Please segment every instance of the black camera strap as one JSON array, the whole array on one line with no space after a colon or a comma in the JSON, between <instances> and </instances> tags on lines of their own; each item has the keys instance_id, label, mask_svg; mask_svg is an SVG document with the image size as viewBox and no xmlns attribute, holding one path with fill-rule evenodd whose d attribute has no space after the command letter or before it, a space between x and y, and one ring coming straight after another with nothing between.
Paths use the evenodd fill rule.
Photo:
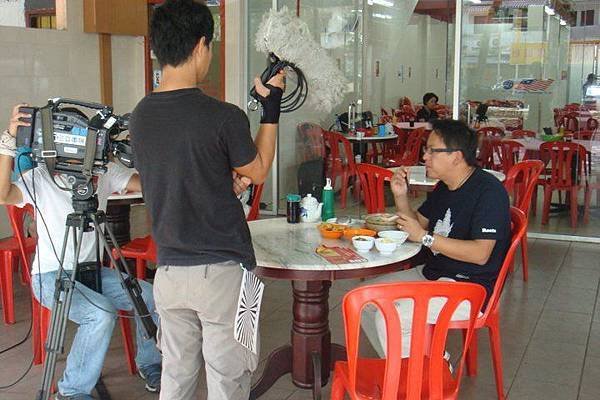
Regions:
<instances>
[{"instance_id":1,"label":"black camera strap","mask_svg":"<svg viewBox=\"0 0 600 400\"><path fill-rule=\"evenodd\" d=\"M48 171L52 175L55 169L56 163L56 155L57 155L54 141L53 124L51 105L47 105L47 106L40 108L42 126L43 150L42 155L46 164Z\"/></svg>"}]
</instances>

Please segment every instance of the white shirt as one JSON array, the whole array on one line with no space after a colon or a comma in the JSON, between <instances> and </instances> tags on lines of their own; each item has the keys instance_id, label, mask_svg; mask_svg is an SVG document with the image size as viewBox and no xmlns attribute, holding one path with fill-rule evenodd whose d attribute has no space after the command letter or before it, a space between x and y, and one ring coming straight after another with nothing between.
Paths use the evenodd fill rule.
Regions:
<instances>
[{"instance_id":1,"label":"white shirt","mask_svg":"<svg viewBox=\"0 0 600 400\"><path fill-rule=\"evenodd\" d=\"M32 268L32 274L44 273L57 270L65 232L67 215L74 212L71 200L71 192L59 189L53 181L45 165L41 164L37 168L27 171L22 178L13 183L21 190L23 201L16 207L23 207L27 204L34 204L34 182L35 184L35 201L37 205L36 216L36 226L38 238L38 245ZM107 165L108 171L99 177L97 192L99 204L98 210L105 210L109 194L116 192L123 192L132 175L137 171L112 162ZM82 241L79 262L94 261L96 257L95 248L95 232L84 232ZM68 239L63 266L65 270L73 270L74 250L71 233ZM69 187L64 175L55 175L56 181L61 187Z\"/></svg>"}]
</instances>

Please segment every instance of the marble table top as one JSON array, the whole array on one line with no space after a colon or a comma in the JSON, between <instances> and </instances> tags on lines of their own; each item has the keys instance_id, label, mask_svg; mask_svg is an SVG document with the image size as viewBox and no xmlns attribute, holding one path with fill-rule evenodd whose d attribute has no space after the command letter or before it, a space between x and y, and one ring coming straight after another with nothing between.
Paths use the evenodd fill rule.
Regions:
<instances>
[{"instance_id":1,"label":"marble table top","mask_svg":"<svg viewBox=\"0 0 600 400\"><path fill-rule=\"evenodd\" d=\"M141 192L129 192L122 194L114 193L110 195L109 194L108 201L115 200L126 200L143 199L143 196Z\"/></svg>"},{"instance_id":2,"label":"marble table top","mask_svg":"<svg viewBox=\"0 0 600 400\"><path fill-rule=\"evenodd\" d=\"M251 233L256 258L258 267L283 270L308 271L319 271L352 270L379 267L408 260L419 252L421 244L406 242L401 245L390 255L381 255L374 246L368 253L357 253L366 258L366 262L342 264L332 264L320 256L316 254L315 250L319 245L345 247L354 249L351 241L344 239L326 239L322 238L317 228L318 223L301 223L293 224L287 223L286 218L258 219L248 223Z\"/></svg>"},{"instance_id":3,"label":"marble table top","mask_svg":"<svg viewBox=\"0 0 600 400\"><path fill-rule=\"evenodd\" d=\"M428 186L435 186L439 180L431 178L426 176L426 170L425 166L410 166L409 169L409 185ZM483 170L495 176L498 180L503 181L505 180L505 176L502 172L486 169ZM393 172L395 172L399 167L387 168Z\"/></svg>"},{"instance_id":4,"label":"marble table top","mask_svg":"<svg viewBox=\"0 0 600 400\"><path fill-rule=\"evenodd\" d=\"M397 128L404 129L408 129L410 130L419 128L423 127L427 130L431 130L432 128L431 123L427 122L414 122L413 126L410 126L410 122L399 122L395 124L394 124Z\"/></svg>"},{"instance_id":5,"label":"marble table top","mask_svg":"<svg viewBox=\"0 0 600 400\"><path fill-rule=\"evenodd\" d=\"M358 137L354 135L345 135L345 136L349 141L356 142L364 141L366 142L383 141L395 139L399 136L396 134L388 134L384 136L375 135L373 136L364 137L366 136L360 137Z\"/></svg>"}]
</instances>

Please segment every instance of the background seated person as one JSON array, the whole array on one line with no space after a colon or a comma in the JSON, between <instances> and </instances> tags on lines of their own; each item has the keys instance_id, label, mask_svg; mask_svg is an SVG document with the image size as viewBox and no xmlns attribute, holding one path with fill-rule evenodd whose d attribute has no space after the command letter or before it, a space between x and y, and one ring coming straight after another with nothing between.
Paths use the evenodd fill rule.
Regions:
<instances>
[{"instance_id":1,"label":"background seated person","mask_svg":"<svg viewBox=\"0 0 600 400\"><path fill-rule=\"evenodd\" d=\"M439 118L438 113L434 110L439 100L438 96L433 93L429 92L423 96L423 107L417 112L416 117L417 121L424 122L429 122L435 120Z\"/></svg>"},{"instance_id":2,"label":"background seated person","mask_svg":"<svg viewBox=\"0 0 600 400\"><path fill-rule=\"evenodd\" d=\"M431 251L426 263L411 269L384 275L368 281L364 284L434 280L472 282L482 285L490 296L510 242L510 220L508 195L499 180L476 166L476 153L477 141L476 134L462 122L451 120L437 120L432 123L432 132L428 139L424 157L427 176L441 180L426 201L415 211L410 207L407 195L408 168L402 167L393 177L391 183L398 214L398 228L407 232L410 241L421 243ZM363 328L376 351L383 357L386 344L384 320L381 315L373 306L363 312ZM398 301L396 306L401 317L403 339L402 344L403 357L410 356L410 337L412 318L412 301ZM469 303L462 303L453 316L454 320L469 319ZM443 304L441 300L439 304L430 303L429 317L432 322L436 320Z\"/></svg>"}]
</instances>

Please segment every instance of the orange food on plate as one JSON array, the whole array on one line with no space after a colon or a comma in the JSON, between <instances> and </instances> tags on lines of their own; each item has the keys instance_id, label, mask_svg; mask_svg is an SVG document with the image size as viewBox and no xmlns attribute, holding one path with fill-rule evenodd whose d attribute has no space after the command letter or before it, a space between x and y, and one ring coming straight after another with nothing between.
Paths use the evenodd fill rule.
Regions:
<instances>
[{"instance_id":1,"label":"orange food on plate","mask_svg":"<svg viewBox=\"0 0 600 400\"><path fill-rule=\"evenodd\" d=\"M326 238L335 239L341 238L347 226L343 225L328 223L323 223L317 226L322 237Z\"/></svg>"},{"instance_id":2,"label":"orange food on plate","mask_svg":"<svg viewBox=\"0 0 600 400\"><path fill-rule=\"evenodd\" d=\"M344 237L349 240L350 240L355 236L369 236L373 237L375 236L377 232L373 230L367 229L357 228L359 229L346 229L344 232Z\"/></svg>"}]
</instances>

